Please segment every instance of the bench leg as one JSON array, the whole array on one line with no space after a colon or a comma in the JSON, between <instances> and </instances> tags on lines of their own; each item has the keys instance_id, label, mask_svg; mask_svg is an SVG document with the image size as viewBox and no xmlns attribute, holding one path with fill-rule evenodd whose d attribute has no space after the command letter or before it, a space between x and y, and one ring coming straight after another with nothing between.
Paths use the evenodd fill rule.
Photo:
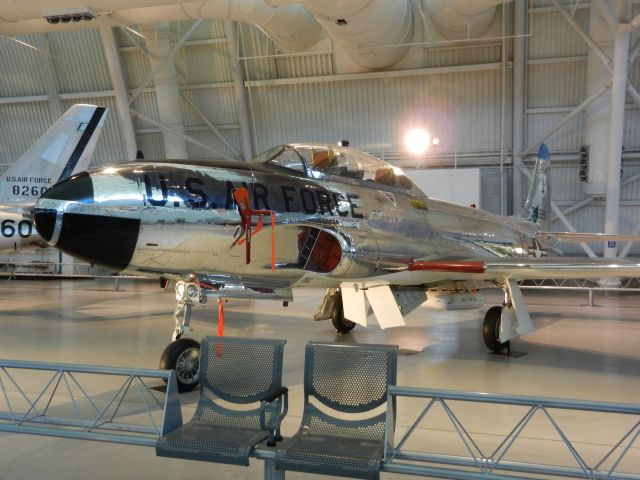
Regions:
<instances>
[{"instance_id":1,"label":"bench leg","mask_svg":"<svg viewBox=\"0 0 640 480\"><path fill-rule=\"evenodd\" d=\"M285 480L285 471L276 469L275 464L276 464L275 459L268 459L264 461L264 480Z\"/></svg>"}]
</instances>

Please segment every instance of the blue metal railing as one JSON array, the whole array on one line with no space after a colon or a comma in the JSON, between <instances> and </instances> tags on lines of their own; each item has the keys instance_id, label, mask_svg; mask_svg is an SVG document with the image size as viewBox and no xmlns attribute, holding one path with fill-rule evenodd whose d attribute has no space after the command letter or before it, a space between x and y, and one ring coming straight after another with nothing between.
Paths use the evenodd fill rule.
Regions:
<instances>
[{"instance_id":1,"label":"blue metal railing","mask_svg":"<svg viewBox=\"0 0 640 480\"><path fill-rule=\"evenodd\" d=\"M640 480L640 405L525 396L505 395L391 386L388 393L385 449L380 471L458 480L515 480L549 478L578 478L592 480ZM155 446L157 438L183 424L174 371L0 360L0 431L149 446ZM585 446L594 447L592 439L576 438L576 429L568 434L560 425L570 417L572 426L579 425L577 431L592 436L598 424L590 420L589 415L604 415L598 420L610 422L610 416L617 416L614 438L598 439L597 458L589 460L579 451ZM265 461L265 478L283 478L283 472L275 468L275 449L263 446L252 450L251 457ZM392 408L400 398L418 403L417 416L401 435L394 431L400 410L403 420L410 411L404 403L397 409ZM531 447L518 450L518 462L508 458L518 439L551 444L553 461ZM555 436L555 440L546 435L525 436L523 432L535 417L543 420ZM566 449L568 464L557 464L559 444ZM150 385L153 380L167 381L166 393ZM460 441L455 445L464 452L449 450L451 434ZM425 438L434 433L438 448L431 449ZM467 403L461 416L455 411ZM473 421L474 431L463 423ZM451 428L442 429L443 418ZM506 418L511 419L508 427L502 427ZM486 429L479 425L483 420L489 423ZM437 406L441 416L433 419ZM411 442L420 448L407 449Z\"/></svg>"},{"instance_id":2,"label":"blue metal railing","mask_svg":"<svg viewBox=\"0 0 640 480\"><path fill-rule=\"evenodd\" d=\"M179 395L174 371L110 367L22 361L0 360L0 431L140 445L154 446L157 438L182 424ZM166 389L156 390L148 384L151 379L166 382ZM96 392L96 376L99 380L111 377L109 391L102 381ZM17 371L28 371L29 375L17 375ZM90 378L92 387L87 385Z\"/></svg>"},{"instance_id":3,"label":"blue metal railing","mask_svg":"<svg viewBox=\"0 0 640 480\"><path fill-rule=\"evenodd\" d=\"M387 414L387 432L383 470L392 472L463 480L480 479L490 479L533 478L518 475L514 477L510 473L528 474L571 478L636 480L640 477L640 449L640 406L627 404L596 402L523 396L503 395L391 386L389 390L389 398ZM567 410L577 413L601 413L628 416L629 425L619 439L607 447L606 452L597 460L589 462L578 451L576 438L571 441L554 416L557 410ZM481 447L478 438L481 434L471 433L451 407L451 402L464 402L525 407L525 412L503 438L497 447L489 450ZM533 461L538 452L525 450L524 455L530 454L531 461L506 461L506 456L538 412L557 435L575 463L571 465L552 465ZM437 404L441 407L467 452L467 456L429 452L421 441L422 451L410 451L403 448ZM397 399L403 397L424 399L426 404L410 427L396 443L394 428L395 420L392 406ZM469 408L464 411L467 418L471 415L477 423L479 415L487 415L486 411ZM629 459L636 462L632 472L623 472L619 469L623 461ZM588 419L583 419L582 428L588 431L589 426ZM496 419L488 417L490 424L495 425Z\"/></svg>"}]
</instances>

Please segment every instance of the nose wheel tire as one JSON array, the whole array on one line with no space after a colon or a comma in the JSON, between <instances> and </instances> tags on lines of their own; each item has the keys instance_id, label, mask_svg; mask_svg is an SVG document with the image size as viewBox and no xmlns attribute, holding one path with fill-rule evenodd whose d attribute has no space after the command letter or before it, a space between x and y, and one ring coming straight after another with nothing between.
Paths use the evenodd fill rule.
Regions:
<instances>
[{"instance_id":1,"label":"nose wheel tire","mask_svg":"<svg viewBox=\"0 0 640 480\"><path fill-rule=\"evenodd\" d=\"M340 294L338 294L331 312L331 321L337 332L344 334L350 332L354 328L356 324L349 320L344 317L344 312L342 298Z\"/></svg>"},{"instance_id":2,"label":"nose wheel tire","mask_svg":"<svg viewBox=\"0 0 640 480\"><path fill-rule=\"evenodd\" d=\"M198 381L200 350L200 344L196 340L189 338L181 338L172 342L166 347L161 356L159 368L167 370L175 369L179 393L186 392L195 389L198 385Z\"/></svg>"},{"instance_id":3,"label":"nose wheel tire","mask_svg":"<svg viewBox=\"0 0 640 480\"><path fill-rule=\"evenodd\" d=\"M486 347L491 351L495 353L499 353L509 345L509 342L502 343L499 339L502 310L502 306L494 306L489 309L484 317L483 328L483 339Z\"/></svg>"}]
</instances>

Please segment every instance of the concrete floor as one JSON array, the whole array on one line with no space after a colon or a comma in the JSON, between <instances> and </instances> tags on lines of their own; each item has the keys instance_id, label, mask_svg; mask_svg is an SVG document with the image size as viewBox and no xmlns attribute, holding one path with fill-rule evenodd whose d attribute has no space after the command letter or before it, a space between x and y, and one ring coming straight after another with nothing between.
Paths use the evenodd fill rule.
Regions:
<instances>
[{"instance_id":1,"label":"concrete floor","mask_svg":"<svg viewBox=\"0 0 640 480\"><path fill-rule=\"evenodd\" d=\"M226 307L226 335L286 338L284 382L290 389L290 410L282 428L285 435L293 434L301 417L304 346L310 340L338 342L392 343L400 346L398 385L633 403L640 398L640 351L637 347L640 336L640 295L609 295L595 294L595 307L587 307L587 293L529 292L524 293L537 331L513 343L513 349L527 354L518 358L487 354L480 335L484 310L445 312L420 307L409 316L407 327L388 330L356 328L351 335L336 335L330 323L310 321L323 292L295 291L295 300L287 309L272 301L230 301ZM4 326L0 342L0 358L9 359L155 368L173 330L174 295L160 290L156 283L122 282L120 291L113 291L113 281L54 281L5 281L0 290L0 324ZM158 458L150 448L0 433L0 480L36 479L194 478L238 479L262 477L262 462L255 460L249 468ZM517 419L517 412L493 407L478 416L481 407L459 406L457 411L467 427L489 445L496 445ZM617 421L603 420L589 428L581 418L565 414L561 419L587 454L605 449L622 425ZM561 462L567 456L560 453L556 433L536 423L518 441L525 452L535 451L540 459ZM441 414L419 428L419 447L435 452L455 444L452 427ZM216 332L216 307L194 309L195 338ZM420 412L420 402L400 400L398 407L398 431L405 430ZM640 473L640 446L638 441L629 455L627 471ZM181 396L187 417L198 397L194 392ZM486 295L485 307L497 304L502 296L491 292ZM314 478L310 475L287 473L287 478ZM397 477L383 473L383 478Z\"/></svg>"}]
</instances>

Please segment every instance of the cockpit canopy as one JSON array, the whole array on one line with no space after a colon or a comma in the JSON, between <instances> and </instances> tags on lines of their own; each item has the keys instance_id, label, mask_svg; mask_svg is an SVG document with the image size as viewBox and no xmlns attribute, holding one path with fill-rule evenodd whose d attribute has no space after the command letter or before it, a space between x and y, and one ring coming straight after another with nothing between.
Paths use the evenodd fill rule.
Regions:
<instances>
[{"instance_id":1,"label":"cockpit canopy","mask_svg":"<svg viewBox=\"0 0 640 480\"><path fill-rule=\"evenodd\" d=\"M351 148L325 145L290 144L292 145L280 145L267 150L250 161L254 163L259 163L269 166L291 170L311 178L324 179L335 181L345 181L349 183L356 183L375 188L390 188L403 190L410 194L422 194L402 170L372 156Z\"/></svg>"}]
</instances>

